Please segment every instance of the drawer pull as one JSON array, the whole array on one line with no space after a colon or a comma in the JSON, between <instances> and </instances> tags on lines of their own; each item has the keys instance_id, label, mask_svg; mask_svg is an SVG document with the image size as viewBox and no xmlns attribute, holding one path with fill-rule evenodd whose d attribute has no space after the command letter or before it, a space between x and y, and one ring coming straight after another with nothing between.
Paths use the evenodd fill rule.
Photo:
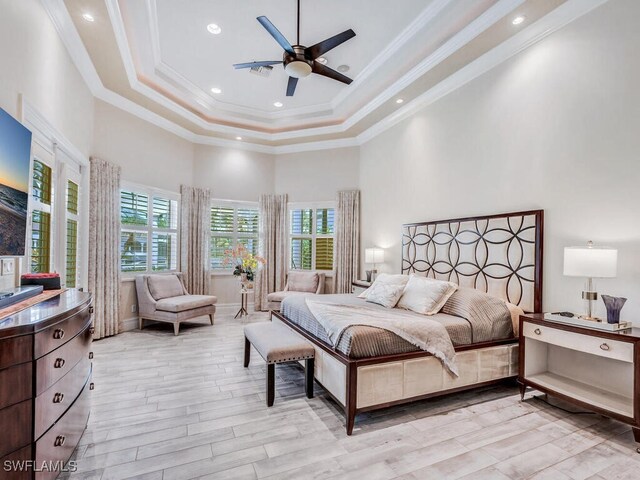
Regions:
<instances>
[{"instance_id":1,"label":"drawer pull","mask_svg":"<svg viewBox=\"0 0 640 480\"><path fill-rule=\"evenodd\" d=\"M54 441L54 446L56 447L63 446L66 440L65 436L63 435L58 435Z\"/></svg>"},{"instance_id":2,"label":"drawer pull","mask_svg":"<svg viewBox=\"0 0 640 480\"><path fill-rule=\"evenodd\" d=\"M55 393L53 399L53 403L58 404L56 403L61 403L64 397L64 394L60 393Z\"/></svg>"},{"instance_id":3,"label":"drawer pull","mask_svg":"<svg viewBox=\"0 0 640 480\"><path fill-rule=\"evenodd\" d=\"M64 330L60 329L56 329L53 333L53 338L58 340L63 338L65 334Z\"/></svg>"},{"instance_id":4,"label":"drawer pull","mask_svg":"<svg viewBox=\"0 0 640 480\"><path fill-rule=\"evenodd\" d=\"M89 313L92 314L94 313L94 308L92 304L89 308Z\"/></svg>"},{"instance_id":5,"label":"drawer pull","mask_svg":"<svg viewBox=\"0 0 640 480\"><path fill-rule=\"evenodd\" d=\"M536 328L534 331L535 334L537 335L541 335L542 332L541 331L539 328Z\"/></svg>"},{"instance_id":6,"label":"drawer pull","mask_svg":"<svg viewBox=\"0 0 640 480\"><path fill-rule=\"evenodd\" d=\"M603 351L608 351L610 350L610 346L606 343L604 343L600 345L600 349L605 350Z\"/></svg>"},{"instance_id":7,"label":"drawer pull","mask_svg":"<svg viewBox=\"0 0 640 480\"><path fill-rule=\"evenodd\" d=\"M54 368L61 368L64 366L65 362L65 360L61 358L57 358L54 363Z\"/></svg>"},{"instance_id":8,"label":"drawer pull","mask_svg":"<svg viewBox=\"0 0 640 480\"><path fill-rule=\"evenodd\" d=\"M95 386L95 385L92 381L89 386L90 391L91 390L94 390Z\"/></svg>"},{"instance_id":9,"label":"drawer pull","mask_svg":"<svg viewBox=\"0 0 640 480\"><path fill-rule=\"evenodd\" d=\"M89 352L89 356L88 357L89 359L93 359L94 357L94 356L93 352Z\"/></svg>"}]
</instances>

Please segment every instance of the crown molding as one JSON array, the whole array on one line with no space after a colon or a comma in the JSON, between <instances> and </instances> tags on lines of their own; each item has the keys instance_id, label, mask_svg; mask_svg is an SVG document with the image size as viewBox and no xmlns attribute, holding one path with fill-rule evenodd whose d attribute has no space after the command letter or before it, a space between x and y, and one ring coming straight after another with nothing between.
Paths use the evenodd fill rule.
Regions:
<instances>
[{"instance_id":1,"label":"crown molding","mask_svg":"<svg viewBox=\"0 0 640 480\"><path fill-rule=\"evenodd\" d=\"M262 145L246 141L240 142L195 134L184 128L104 87L77 32L62 0L41 0L77 68L95 97L194 143L260 152L270 154L279 154L358 146L363 144L420 110L464 85L571 22L608 1L604 0L569 0L539 20L508 39L374 125L355 137L343 139L301 143L279 146ZM409 73L415 75L416 69L427 68L426 64L431 63L431 69L439 57L441 62L447 52L453 53L464 44L464 38L472 39L480 33L479 29L484 24L487 28L519 5L522 0L500 0L491 8L492 14L485 13L456 35ZM273 141L279 141L314 135L326 135L340 133L356 124L354 115L338 126L321 127L279 134L257 134L251 130L226 127L224 133ZM373 100L379 103L396 95L395 84ZM367 106L355 115L364 117L368 109L373 112L373 107Z\"/></svg>"}]
</instances>

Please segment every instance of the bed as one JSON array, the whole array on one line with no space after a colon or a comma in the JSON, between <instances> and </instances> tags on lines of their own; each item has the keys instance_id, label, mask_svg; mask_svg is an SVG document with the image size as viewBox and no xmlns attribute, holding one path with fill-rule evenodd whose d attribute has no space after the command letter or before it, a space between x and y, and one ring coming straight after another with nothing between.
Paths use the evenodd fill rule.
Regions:
<instances>
[{"instance_id":1,"label":"bed","mask_svg":"<svg viewBox=\"0 0 640 480\"><path fill-rule=\"evenodd\" d=\"M272 319L304 337L314 345L316 357L314 377L346 413L346 433L351 436L358 413L499 382L517 376L518 351L517 332L503 324L489 334L474 326L468 318L442 313L430 317L444 326L454 345L458 376L452 375L438 359L387 330L366 326L351 326L334 346L327 337L327 333L310 312L304 297L298 297L284 304L281 312L272 312ZM412 273L455 282L460 286L460 291L473 289L503 300L508 306L515 326L519 311L529 312L542 311L542 278L543 210L408 224L402 226L402 274ZM321 301L356 304L364 301L353 295L323 295Z\"/></svg>"}]
</instances>

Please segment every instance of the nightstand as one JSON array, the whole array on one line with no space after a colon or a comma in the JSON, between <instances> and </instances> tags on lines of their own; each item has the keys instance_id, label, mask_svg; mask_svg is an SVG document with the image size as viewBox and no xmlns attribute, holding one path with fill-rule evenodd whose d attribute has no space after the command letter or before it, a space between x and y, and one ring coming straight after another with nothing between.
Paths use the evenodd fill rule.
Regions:
<instances>
[{"instance_id":1,"label":"nightstand","mask_svg":"<svg viewBox=\"0 0 640 480\"><path fill-rule=\"evenodd\" d=\"M631 425L636 442L640 442L640 349L640 329L635 328L618 332L603 331L546 321L543 314L529 314L520 317L519 356L519 376L520 392L523 399L526 387L530 387L578 406Z\"/></svg>"},{"instance_id":2,"label":"nightstand","mask_svg":"<svg viewBox=\"0 0 640 480\"><path fill-rule=\"evenodd\" d=\"M358 295L371 286L371 282L369 282L362 280L356 280L352 282L352 292L353 294Z\"/></svg>"}]
</instances>

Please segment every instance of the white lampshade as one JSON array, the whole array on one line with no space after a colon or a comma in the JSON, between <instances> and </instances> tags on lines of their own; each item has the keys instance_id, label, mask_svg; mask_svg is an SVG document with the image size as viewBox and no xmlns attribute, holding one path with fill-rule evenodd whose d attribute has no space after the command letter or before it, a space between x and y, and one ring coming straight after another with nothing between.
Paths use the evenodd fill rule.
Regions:
<instances>
[{"instance_id":1,"label":"white lampshade","mask_svg":"<svg viewBox=\"0 0 640 480\"><path fill-rule=\"evenodd\" d=\"M565 247L564 252L564 276L573 276L595 278L609 278L616 277L617 271L617 249L606 247L596 247L591 244L587 246L575 247Z\"/></svg>"},{"instance_id":2,"label":"white lampshade","mask_svg":"<svg viewBox=\"0 0 640 480\"><path fill-rule=\"evenodd\" d=\"M384 263L384 250L381 248L372 247L365 249L365 263L369 264Z\"/></svg>"}]
</instances>

